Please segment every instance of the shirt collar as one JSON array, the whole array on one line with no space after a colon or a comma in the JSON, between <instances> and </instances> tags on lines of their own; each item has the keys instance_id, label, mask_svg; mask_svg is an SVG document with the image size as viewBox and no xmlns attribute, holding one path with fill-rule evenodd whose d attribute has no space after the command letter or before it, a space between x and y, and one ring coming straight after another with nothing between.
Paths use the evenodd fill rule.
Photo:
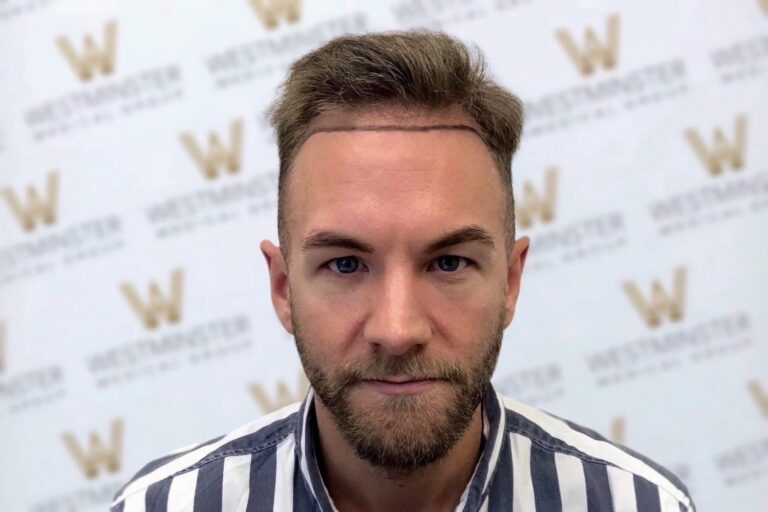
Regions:
<instances>
[{"instance_id":1,"label":"shirt collar","mask_svg":"<svg viewBox=\"0 0 768 512\"><path fill-rule=\"evenodd\" d=\"M487 496L499 460L506 420L501 399L489 383L483 399L484 425L484 441L483 450L457 510L463 512L477 512ZM314 401L314 392L311 387L299 410L294 433L296 458L307 490L323 512L336 512L322 478L318 464L316 448L316 425Z\"/></svg>"}]
</instances>

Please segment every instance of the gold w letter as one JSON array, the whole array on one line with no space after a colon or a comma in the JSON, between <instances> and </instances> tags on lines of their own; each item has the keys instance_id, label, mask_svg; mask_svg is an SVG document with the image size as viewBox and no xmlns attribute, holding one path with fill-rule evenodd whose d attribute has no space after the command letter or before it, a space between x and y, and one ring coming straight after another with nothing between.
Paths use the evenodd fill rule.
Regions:
<instances>
[{"instance_id":1,"label":"gold w letter","mask_svg":"<svg viewBox=\"0 0 768 512\"><path fill-rule=\"evenodd\" d=\"M292 393L284 382L278 380L277 387L276 398L273 400L262 387L259 383L251 383L249 386L251 394L265 414L270 413L292 403L302 400L307 392L309 387L309 383L304 373L300 373L295 393Z\"/></svg>"},{"instance_id":2,"label":"gold w letter","mask_svg":"<svg viewBox=\"0 0 768 512\"><path fill-rule=\"evenodd\" d=\"M523 183L523 194L515 209L517 221L522 228L530 227L533 223L534 216L538 216L541 221L545 223L551 222L554 219L555 213L558 174L556 168L551 168L546 171L545 178L545 186L544 197L541 196L530 182Z\"/></svg>"},{"instance_id":3,"label":"gold w letter","mask_svg":"<svg viewBox=\"0 0 768 512\"><path fill-rule=\"evenodd\" d=\"M111 423L111 428L109 446L105 446L98 434L94 432L90 433L88 447L84 449L70 431L62 434L63 443L76 462L86 478L93 479L97 477L101 468L110 473L117 473L120 469L122 460L123 430L123 419L114 419Z\"/></svg>"},{"instance_id":4,"label":"gold w letter","mask_svg":"<svg viewBox=\"0 0 768 512\"><path fill-rule=\"evenodd\" d=\"M749 389L755 401L765 418L768 419L768 394L763 388L759 382L755 380L748 382Z\"/></svg>"},{"instance_id":5,"label":"gold w letter","mask_svg":"<svg viewBox=\"0 0 768 512\"><path fill-rule=\"evenodd\" d=\"M669 296L660 282L656 280L652 281L651 300L647 302L634 282L628 281L623 284L623 289L636 309L649 327L654 328L660 326L662 316L667 315L671 321L678 321L683 318L686 286L686 271L684 267L679 267L674 270L673 281L673 296Z\"/></svg>"},{"instance_id":6,"label":"gold w letter","mask_svg":"<svg viewBox=\"0 0 768 512\"><path fill-rule=\"evenodd\" d=\"M128 283L122 284L121 289L132 308L147 329L155 329L159 324L159 319L164 316L169 323L176 323L180 320L182 299L183 275L181 270L177 269L171 274L170 297L166 298L160 288L155 282L151 282L149 288L149 298L147 302L142 301L134 287Z\"/></svg>"},{"instance_id":7,"label":"gold w letter","mask_svg":"<svg viewBox=\"0 0 768 512\"><path fill-rule=\"evenodd\" d=\"M621 416L613 419L611 423L610 439L614 442L620 444L625 444L626 440L626 418Z\"/></svg>"},{"instance_id":8,"label":"gold w letter","mask_svg":"<svg viewBox=\"0 0 768 512\"><path fill-rule=\"evenodd\" d=\"M601 42L592 27L586 27L583 49L578 46L569 32L565 29L556 30L556 36L573 62L584 76L591 75L594 71L597 63L601 63L605 69L611 69L616 66L619 40L619 15L613 14L608 17L607 22L605 43Z\"/></svg>"},{"instance_id":9,"label":"gold w letter","mask_svg":"<svg viewBox=\"0 0 768 512\"><path fill-rule=\"evenodd\" d=\"M698 132L692 128L686 130L685 135L690 145L712 176L720 175L727 163L736 171L744 165L744 154L746 142L747 120L745 115L741 115L736 118L733 143L729 142L720 128L716 127L714 131L714 138L711 149L706 144Z\"/></svg>"},{"instance_id":10,"label":"gold w letter","mask_svg":"<svg viewBox=\"0 0 768 512\"><path fill-rule=\"evenodd\" d=\"M259 18L265 27L270 30L274 29L278 26L280 18L283 18L290 23L294 23L298 21L300 16L300 0L249 0Z\"/></svg>"},{"instance_id":11,"label":"gold w letter","mask_svg":"<svg viewBox=\"0 0 768 512\"><path fill-rule=\"evenodd\" d=\"M180 137L182 143L207 179L213 179L217 177L220 169L224 169L233 175L240 169L241 161L243 130L243 124L242 119L234 119L230 125L229 148L224 147L216 133L210 131L208 139L208 153L206 154L190 132L183 132Z\"/></svg>"},{"instance_id":12,"label":"gold w letter","mask_svg":"<svg viewBox=\"0 0 768 512\"><path fill-rule=\"evenodd\" d=\"M100 48L89 34L84 37L84 48L82 55L78 54L68 38L61 36L56 39L56 43L81 81L86 82L92 78L95 69L106 75L113 72L114 68L117 28L117 22L111 21L104 26L104 47Z\"/></svg>"},{"instance_id":13,"label":"gold w letter","mask_svg":"<svg viewBox=\"0 0 768 512\"><path fill-rule=\"evenodd\" d=\"M33 231L36 226L36 220L39 220L45 224L50 225L54 223L56 214L58 183L58 173L52 172L48 174L47 185L44 199L32 185L28 186L27 191L27 203L25 206L17 196L14 190L9 187L4 188L2 192L3 197L25 231Z\"/></svg>"}]
</instances>

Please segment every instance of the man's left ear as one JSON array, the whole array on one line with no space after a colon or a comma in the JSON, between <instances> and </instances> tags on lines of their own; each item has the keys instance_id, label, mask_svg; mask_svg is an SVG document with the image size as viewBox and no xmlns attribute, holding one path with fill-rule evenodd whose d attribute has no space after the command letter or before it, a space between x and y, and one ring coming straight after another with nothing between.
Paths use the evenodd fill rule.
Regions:
<instances>
[{"instance_id":1,"label":"man's left ear","mask_svg":"<svg viewBox=\"0 0 768 512\"><path fill-rule=\"evenodd\" d=\"M519 296L522 274L527 255L530 242L529 237L525 236L515 241L508 263L507 270L507 280L505 308L505 328L509 325L513 318L517 301Z\"/></svg>"}]
</instances>

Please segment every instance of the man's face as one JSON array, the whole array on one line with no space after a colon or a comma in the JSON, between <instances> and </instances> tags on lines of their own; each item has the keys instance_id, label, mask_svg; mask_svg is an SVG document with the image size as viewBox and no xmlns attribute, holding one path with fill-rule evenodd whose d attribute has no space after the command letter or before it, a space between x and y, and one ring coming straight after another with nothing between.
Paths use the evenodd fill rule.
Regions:
<instances>
[{"instance_id":1,"label":"man's face","mask_svg":"<svg viewBox=\"0 0 768 512\"><path fill-rule=\"evenodd\" d=\"M467 429L495 367L503 331L512 319L527 241L518 242L509 259L505 249L505 199L503 187L490 152L479 137L470 131L454 129L414 130L415 126L455 124L473 125L471 120L458 110L404 118L391 113L350 114L321 117L318 127L395 125L403 129L345 130L313 133L298 152L287 189L286 218L290 239L288 264L273 245L261 245L270 264L273 302L284 327L294 334L305 371L323 406L329 411L342 435L360 457L386 470L411 471L443 457Z\"/></svg>"}]
</instances>

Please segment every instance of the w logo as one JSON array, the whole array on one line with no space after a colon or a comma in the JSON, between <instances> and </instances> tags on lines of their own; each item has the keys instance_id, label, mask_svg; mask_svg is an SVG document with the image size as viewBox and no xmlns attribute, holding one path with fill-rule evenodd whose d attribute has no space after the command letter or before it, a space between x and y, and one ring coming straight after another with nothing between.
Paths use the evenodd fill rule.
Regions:
<instances>
[{"instance_id":1,"label":"w logo","mask_svg":"<svg viewBox=\"0 0 768 512\"><path fill-rule=\"evenodd\" d=\"M566 29L558 29L555 35L582 75L587 76L592 74L597 66L601 65L605 70L616 67L619 41L619 15L613 14L608 17L606 24L606 34L603 42L591 27L586 27L583 45L580 46Z\"/></svg>"},{"instance_id":2,"label":"w logo","mask_svg":"<svg viewBox=\"0 0 768 512\"><path fill-rule=\"evenodd\" d=\"M87 446L83 447L72 432L66 432L62 434L64 444L85 477L91 479L97 478L102 470L108 473L115 473L120 470L122 461L123 431L123 420L118 418L111 421L109 443L105 443L96 431L90 433Z\"/></svg>"},{"instance_id":3,"label":"w logo","mask_svg":"<svg viewBox=\"0 0 768 512\"><path fill-rule=\"evenodd\" d=\"M115 54L117 35L117 22L111 21L105 25L102 46L98 45L90 34L85 35L82 52L78 52L67 37L61 36L56 39L57 44L75 73L82 82L86 82L92 79L95 73L99 72L105 75L111 74L114 70Z\"/></svg>"},{"instance_id":4,"label":"w logo","mask_svg":"<svg viewBox=\"0 0 768 512\"><path fill-rule=\"evenodd\" d=\"M249 387L251 394L265 414L270 413L292 403L302 400L306 394L309 388L309 383L303 372L300 372L295 389L293 392L283 381L278 381L274 398L267 393L259 383L251 383Z\"/></svg>"},{"instance_id":5,"label":"w logo","mask_svg":"<svg viewBox=\"0 0 768 512\"><path fill-rule=\"evenodd\" d=\"M148 297L146 301L142 299L134 286L129 283L122 284L121 289L125 297L145 328L149 330L157 328L162 318L172 324L180 322L183 293L183 272L178 268L171 273L170 291L165 294L155 282L150 282Z\"/></svg>"},{"instance_id":6,"label":"w logo","mask_svg":"<svg viewBox=\"0 0 768 512\"><path fill-rule=\"evenodd\" d=\"M533 225L535 217L544 223L548 223L554 220L556 207L558 173L555 168L551 168L546 171L544 179L544 190L542 194L529 182L524 182L521 197L516 201L515 214L517 220L521 228L527 228Z\"/></svg>"},{"instance_id":7,"label":"w logo","mask_svg":"<svg viewBox=\"0 0 768 512\"><path fill-rule=\"evenodd\" d=\"M768 420L768 394L757 380L753 380L748 383L749 390L764 417Z\"/></svg>"},{"instance_id":8,"label":"w logo","mask_svg":"<svg viewBox=\"0 0 768 512\"><path fill-rule=\"evenodd\" d=\"M650 297L646 298L634 282L628 281L623 284L623 288L635 308L647 325L651 328L659 327L664 316L674 322L681 320L684 314L684 307L686 291L686 271L684 267L679 267L674 270L672 292L668 292L658 280L652 281Z\"/></svg>"},{"instance_id":9,"label":"w logo","mask_svg":"<svg viewBox=\"0 0 768 512\"><path fill-rule=\"evenodd\" d=\"M690 145L705 167L712 176L720 175L727 165L736 170L743 168L747 133L747 118L743 114L735 119L733 135L729 140L720 127L715 127L711 144L707 144L697 130L690 128L684 132Z\"/></svg>"},{"instance_id":10,"label":"w logo","mask_svg":"<svg viewBox=\"0 0 768 512\"><path fill-rule=\"evenodd\" d=\"M620 444L626 444L626 418L622 416L618 416L611 421L609 439L615 443Z\"/></svg>"},{"instance_id":11,"label":"w logo","mask_svg":"<svg viewBox=\"0 0 768 512\"><path fill-rule=\"evenodd\" d=\"M240 170L242 149L243 131L243 119L235 119L230 123L229 138L229 147L225 146L215 132L210 132L208 138L208 147L207 151L199 144L190 132L185 132L180 135L181 141L195 163L207 179L214 179L218 176L220 171L225 171L231 174L235 174Z\"/></svg>"},{"instance_id":12,"label":"w logo","mask_svg":"<svg viewBox=\"0 0 768 512\"><path fill-rule=\"evenodd\" d=\"M249 0L252 6L262 23L267 29L272 30L276 29L279 24L280 19L284 19L289 23L295 23L300 19L301 0Z\"/></svg>"},{"instance_id":13,"label":"w logo","mask_svg":"<svg viewBox=\"0 0 768 512\"><path fill-rule=\"evenodd\" d=\"M39 222L50 226L55 222L59 179L56 171L48 174L46 189L44 194L40 193L31 185L27 187L26 202L17 196L16 192L9 187L5 187L2 191L3 198L25 231L33 231Z\"/></svg>"}]
</instances>

